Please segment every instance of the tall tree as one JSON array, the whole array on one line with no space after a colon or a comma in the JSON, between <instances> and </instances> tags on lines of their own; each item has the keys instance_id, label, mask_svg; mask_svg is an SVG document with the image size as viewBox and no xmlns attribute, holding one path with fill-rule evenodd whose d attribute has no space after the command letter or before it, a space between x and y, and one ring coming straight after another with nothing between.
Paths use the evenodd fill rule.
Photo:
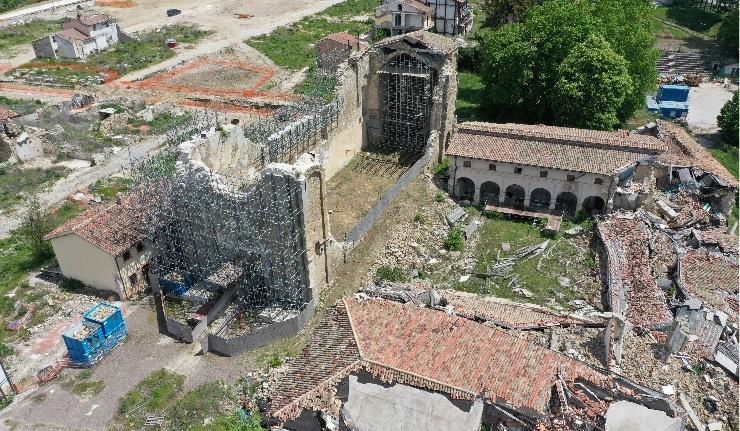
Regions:
<instances>
[{"instance_id":1,"label":"tall tree","mask_svg":"<svg viewBox=\"0 0 740 431\"><path fill-rule=\"evenodd\" d=\"M23 217L20 231L32 251L34 258L38 261L42 261L52 256L53 252L50 244L42 238L50 231L52 226L49 213L42 207L37 197L33 195L27 202L27 207Z\"/></svg>"},{"instance_id":2,"label":"tall tree","mask_svg":"<svg viewBox=\"0 0 740 431\"><path fill-rule=\"evenodd\" d=\"M485 15L485 26L492 28L497 28L503 25L514 22L519 20L527 9L533 5L542 2L539 0L483 0L481 7Z\"/></svg>"},{"instance_id":3,"label":"tall tree","mask_svg":"<svg viewBox=\"0 0 740 431\"><path fill-rule=\"evenodd\" d=\"M717 36L720 48L723 54L737 58L739 46L738 41L740 37L738 8L735 8L726 13L720 26Z\"/></svg>"},{"instance_id":4,"label":"tall tree","mask_svg":"<svg viewBox=\"0 0 740 431\"><path fill-rule=\"evenodd\" d=\"M584 41L573 48L560 66L558 72L560 77L554 88L554 99L560 102L554 108L556 123L583 128L598 129L612 129L619 124L618 110L632 90L632 81L627 69L627 64L623 57L615 53L603 37L593 34Z\"/></svg>"},{"instance_id":5,"label":"tall tree","mask_svg":"<svg viewBox=\"0 0 740 431\"><path fill-rule=\"evenodd\" d=\"M723 144L728 147L737 149L739 145L739 124L740 120L738 97L738 91L736 91L733 96L722 108L717 118L718 125L720 130L720 134Z\"/></svg>"},{"instance_id":6,"label":"tall tree","mask_svg":"<svg viewBox=\"0 0 740 431\"><path fill-rule=\"evenodd\" d=\"M561 69L561 65L576 47L580 46L593 35L601 38L611 52L601 58L625 67L629 76L629 86L620 86L628 94L610 101L615 116L620 123L626 120L644 103L646 93L654 88L657 76L655 65L658 57L650 27L651 12L648 0L551 0L527 9L519 23L508 24L484 36L482 44L483 56L482 76L486 89L486 103L492 117L500 121L517 121L535 123L555 123L569 125L584 124L570 113L562 122L557 116L561 111L563 88L556 90L558 83L568 81L560 75L569 69ZM611 71L603 70L607 74L621 75L623 71L619 66ZM622 78L608 79L604 76L600 86L609 81L622 82ZM604 125L609 121L601 121L603 129L614 127ZM616 57L621 57L625 63L619 62ZM576 67L573 59L569 67Z\"/></svg>"}]
</instances>

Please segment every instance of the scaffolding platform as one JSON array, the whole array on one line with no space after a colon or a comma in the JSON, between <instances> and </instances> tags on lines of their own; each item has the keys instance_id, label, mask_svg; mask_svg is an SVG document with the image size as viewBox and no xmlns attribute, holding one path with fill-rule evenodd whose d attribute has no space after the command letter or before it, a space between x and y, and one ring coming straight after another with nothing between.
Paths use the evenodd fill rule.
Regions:
<instances>
[{"instance_id":1,"label":"scaffolding platform","mask_svg":"<svg viewBox=\"0 0 740 431\"><path fill-rule=\"evenodd\" d=\"M545 229L548 231L555 232L559 231L562 221L562 211L553 211L549 210L543 211L533 211L500 206L486 205L484 209L486 211L496 212L504 214L524 217L539 218L544 218L548 220Z\"/></svg>"}]
</instances>

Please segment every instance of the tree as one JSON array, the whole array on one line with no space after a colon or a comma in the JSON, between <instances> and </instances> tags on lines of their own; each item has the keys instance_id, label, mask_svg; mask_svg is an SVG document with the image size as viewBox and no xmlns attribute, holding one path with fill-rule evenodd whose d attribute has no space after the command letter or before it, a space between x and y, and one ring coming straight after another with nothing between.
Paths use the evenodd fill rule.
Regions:
<instances>
[{"instance_id":1,"label":"tree","mask_svg":"<svg viewBox=\"0 0 740 431\"><path fill-rule=\"evenodd\" d=\"M624 58L614 52L604 38L598 35L592 34L584 41L573 48L559 67L559 79L556 84L553 97L560 102L554 109L556 123L583 128L598 129L613 129L619 122L618 109L631 91L632 84Z\"/></svg>"},{"instance_id":2,"label":"tree","mask_svg":"<svg viewBox=\"0 0 740 431\"><path fill-rule=\"evenodd\" d=\"M738 40L740 37L738 8L734 8L725 14L725 15L718 31L717 37L721 51L726 55L736 58L738 53L739 45Z\"/></svg>"},{"instance_id":3,"label":"tree","mask_svg":"<svg viewBox=\"0 0 740 431\"><path fill-rule=\"evenodd\" d=\"M48 212L42 207L37 197L33 196L27 202L27 208L23 216L23 221L20 230L22 235L31 249L34 257L38 261L43 261L53 255L51 245L42 238L51 230L51 219Z\"/></svg>"},{"instance_id":4,"label":"tree","mask_svg":"<svg viewBox=\"0 0 740 431\"><path fill-rule=\"evenodd\" d=\"M484 0L481 7L485 15L484 25L491 28L497 28L503 25L519 20L527 9L536 3L541 3L537 0Z\"/></svg>"},{"instance_id":5,"label":"tree","mask_svg":"<svg viewBox=\"0 0 740 431\"><path fill-rule=\"evenodd\" d=\"M518 23L508 24L484 36L482 42L483 57L482 76L486 89L485 106L494 120L569 125L575 126L589 121L576 118L571 112L562 122L557 119L558 113L564 113L561 106L569 101L559 99L565 94L572 94L563 90L568 78L560 75L577 66L572 59L568 68L560 69L567 58L575 58L571 53L577 47L584 49L583 43L593 35L602 38L602 54L591 59L595 61L597 57L614 65L621 64L626 68L630 84L628 88L620 84L619 93L625 89L626 95L602 103L614 104L610 108L619 123L629 119L635 111L645 103L645 95L654 88L657 77L655 66L658 56L651 30L651 11L649 2L642 0L552 0L529 8ZM623 83L623 68L618 66L612 70L602 68L604 75L615 75L615 78L603 76L597 87L604 88L605 82ZM579 68L587 68L584 61ZM603 124L612 121L599 121ZM620 56L624 63L616 58Z\"/></svg>"},{"instance_id":6,"label":"tree","mask_svg":"<svg viewBox=\"0 0 740 431\"><path fill-rule=\"evenodd\" d=\"M723 144L728 147L737 149L739 145L739 118L738 91L736 91L733 96L722 108L717 118L718 125L720 130L720 134Z\"/></svg>"}]
</instances>

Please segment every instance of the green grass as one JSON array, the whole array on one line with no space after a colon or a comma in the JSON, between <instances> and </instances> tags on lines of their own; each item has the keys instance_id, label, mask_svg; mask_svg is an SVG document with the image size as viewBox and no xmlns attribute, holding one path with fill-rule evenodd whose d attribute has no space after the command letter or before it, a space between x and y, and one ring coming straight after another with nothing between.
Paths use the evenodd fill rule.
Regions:
<instances>
[{"instance_id":1,"label":"green grass","mask_svg":"<svg viewBox=\"0 0 740 431\"><path fill-rule=\"evenodd\" d=\"M113 200L118 192L122 193L128 191L132 183L132 180L128 178L118 177L110 177L96 181L91 188L91 192L96 195L100 195L103 200Z\"/></svg>"},{"instance_id":2,"label":"green grass","mask_svg":"<svg viewBox=\"0 0 740 431\"><path fill-rule=\"evenodd\" d=\"M493 214L487 214L479 230L479 239L476 246L475 255L476 259L475 272L480 273L486 272L492 263L523 247L539 244L550 238L548 248L553 247L545 258L543 253L538 256L517 261L509 275L517 275L520 286L532 292L533 298L527 298L516 293L508 286L510 278L497 277L486 280L474 277L465 282L453 281L453 289L476 293L489 293L502 298L551 306L553 302L567 308L569 301L582 297L572 287L562 288L557 281L559 276L568 277L573 285L580 280L597 285L598 281L593 274L595 264L593 252L585 244L575 245L574 239L557 236L553 238L544 236L541 232L544 222L540 221L534 222L530 219L516 220ZM586 240L592 232L589 228L593 223L584 222L584 236ZM510 243L510 253L505 253L502 249L502 243ZM562 228L567 230L570 226L567 222ZM459 277L458 273L452 277Z\"/></svg>"},{"instance_id":3,"label":"green grass","mask_svg":"<svg viewBox=\"0 0 740 431\"><path fill-rule=\"evenodd\" d=\"M213 381L199 386L193 390L185 394L165 415L168 419L168 428L178 430L196 430L217 429L210 427L203 427L204 419L211 418L224 414L229 414L232 409L228 409L229 402L233 397L230 388L220 381Z\"/></svg>"},{"instance_id":4,"label":"green grass","mask_svg":"<svg viewBox=\"0 0 740 431\"><path fill-rule=\"evenodd\" d=\"M12 55L20 49L26 49L28 44L50 33L61 30L61 26L62 20L53 20L49 21L43 20L34 20L26 23L7 27L0 30L0 57ZM3 9L2 3L8 0L0 0L0 13Z\"/></svg>"},{"instance_id":5,"label":"green grass","mask_svg":"<svg viewBox=\"0 0 740 431\"><path fill-rule=\"evenodd\" d=\"M43 293L29 287L25 279L30 272L37 271L52 262L53 258L40 260L34 256L32 248L18 231L14 231L9 237L0 239L0 321L4 322L13 318L15 313L14 304L17 299L27 303L37 302L44 297ZM81 212L83 208L79 205L67 202L51 215L51 225L55 228ZM0 340L3 341L13 337L17 338L23 335L19 333L6 330L4 323L0 328ZM31 324L36 323L43 314L43 306L36 309ZM12 298L5 295L16 288L20 288L16 292L16 296ZM46 303L41 301L41 305Z\"/></svg>"},{"instance_id":6,"label":"green grass","mask_svg":"<svg viewBox=\"0 0 740 431\"><path fill-rule=\"evenodd\" d=\"M733 175L737 178L739 174L738 159L738 150L733 148L717 147L719 148L714 148L708 150L713 156L717 160Z\"/></svg>"},{"instance_id":7,"label":"green grass","mask_svg":"<svg viewBox=\"0 0 740 431\"><path fill-rule=\"evenodd\" d=\"M376 270L375 274L374 279L376 283L385 281L390 282L403 282L408 281L409 278L403 269L399 267L393 266L381 266Z\"/></svg>"},{"instance_id":8,"label":"green grass","mask_svg":"<svg viewBox=\"0 0 740 431\"><path fill-rule=\"evenodd\" d=\"M180 45L196 43L213 32L201 30L196 26L179 24L162 27L156 31L152 31L141 36L138 41L120 43L109 49L88 57L86 63L101 67L111 68L121 75L159 63L175 56L177 51L166 47L166 40L172 38L176 39Z\"/></svg>"},{"instance_id":9,"label":"green grass","mask_svg":"<svg viewBox=\"0 0 740 431\"><path fill-rule=\"evenodd\" d=\"M480 76L476 74L467 72L458 72L458 93L456 101L456 113L460 122L467 121L485 121L481 108L484 86Z\"/></svg>"},{"instance_id":10,"label":"green grass","mask_svg":"<svg viewBox=\"0 0 740 431\"><path fill-rule=\"evenodd\" d=\"M41 108L44 104L39 100L12 99L4 96L0 96L0 107L6 108L16 112L23 115L29 114Z\"/></svg>"},{"instance_id":11,"label":"green grass","mask_svg":"<svg viewBox=\"0 0 740 431\"><path fill-rule=\"evenodd\" d=\"M320 13L306 17L299 21L288 26L283 26L276 29L271 33L246 40L246 43L258 50L269 58L277 65L289 69L298 70L313 64L315 59L314 43L325 36L337 32L347 31L353 34L361 34L372 30L373 23L371 18L374 10L378 3L372 0L349 0L328 8ZM366 21L355 21L350 19L362 15L370 15Z\"/></svg>"},{"instance_id":12,"label":"green grass","mask_svg":"<svg viewBox=\"0 0 740 431\"><path fill-rule=\"evenodd\" d=\"M72 388L72 392L76 395L83 397L93 397L99 394L103 391L106 385L103 381L83 381L75 384Z\"/></svg>"},{"instance_id":13,"label":"green grass","mask_svg":"<svg viewBox=\"0 0 740 431\"><path fill-rule=\"evenodd\" d=\"M655 9L654 16L660 19L668 20L676 24L689 29L706 35L712 37L716 36L720 24L722 20L722 15L718 13L707 11L701 8L673 6L660 6Z\"/></svg>"},{"instance_id":14,"label":"green grass","mask_svg":"<svg viewBox=\"0 0 740 431\"><path fill-rule=\"evenodd\" d=\"M144 424L143 417L146 412L154 412L161 413L176 403L185 381L185 377L163 368L156 371L140 382L129 392L119 400L118 415L118 422L128 429L141 429Z\"/></svg>"},{"instance_id":15,"label":"green grass","mask_svg":"<svg viewBox=\"0 0 740 431\"><path fill-rule=\"evenodd\" d=\"M642 106L639 110L636 111L632 118L627 121L621 125L621 128L629 130L632 130L637 128L643 126L648 123L653 122L660 118L660 116L658 113L648 112L646 107Z\"/></svg>"},{"instance_id":16,"label":"green grass","mask_svg":"<svg viewBox=\"0 0 740 431\"><path fill-rule=\"evenodd\" d=\"M6 210L16 205L22 201L21 193L33 194L42 188L65 176L69 170L63 167L37 168L22 169L16 165L5 167L0 167L0 210Z\"/></svg>"},{"instance_id":17,"label":"green grass","mask_svg":"<svg viewBox=\"0 0 740 431\"><path fill-rule=\"evenodd\" d=\"M141 119L130 119L129 124L134 127L149 126L148 134L163 134L173 128L185 125L192 119L192 114L187 112L177 115L170 112L162 112L155 115L152 121L147 122Z\"/></svg>"}]
</instances>

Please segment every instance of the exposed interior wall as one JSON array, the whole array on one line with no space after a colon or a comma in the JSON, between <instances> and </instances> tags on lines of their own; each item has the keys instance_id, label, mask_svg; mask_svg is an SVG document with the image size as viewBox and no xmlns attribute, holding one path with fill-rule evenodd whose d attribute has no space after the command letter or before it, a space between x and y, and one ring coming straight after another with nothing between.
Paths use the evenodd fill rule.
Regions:
<instances>
[{"instance_id":1,"label":"exposed interior wall","mask_svg":"<svg viewBox=\"0 0 740 431\"><path fill-rule=\"evenodd\" d=\"M112 291L120 295L121 293L115 281L118 273L114 258L75 234L68 234L50 240L64 277L78 280L89 286L99 289Z\"/></svg>"}]
</instances>

